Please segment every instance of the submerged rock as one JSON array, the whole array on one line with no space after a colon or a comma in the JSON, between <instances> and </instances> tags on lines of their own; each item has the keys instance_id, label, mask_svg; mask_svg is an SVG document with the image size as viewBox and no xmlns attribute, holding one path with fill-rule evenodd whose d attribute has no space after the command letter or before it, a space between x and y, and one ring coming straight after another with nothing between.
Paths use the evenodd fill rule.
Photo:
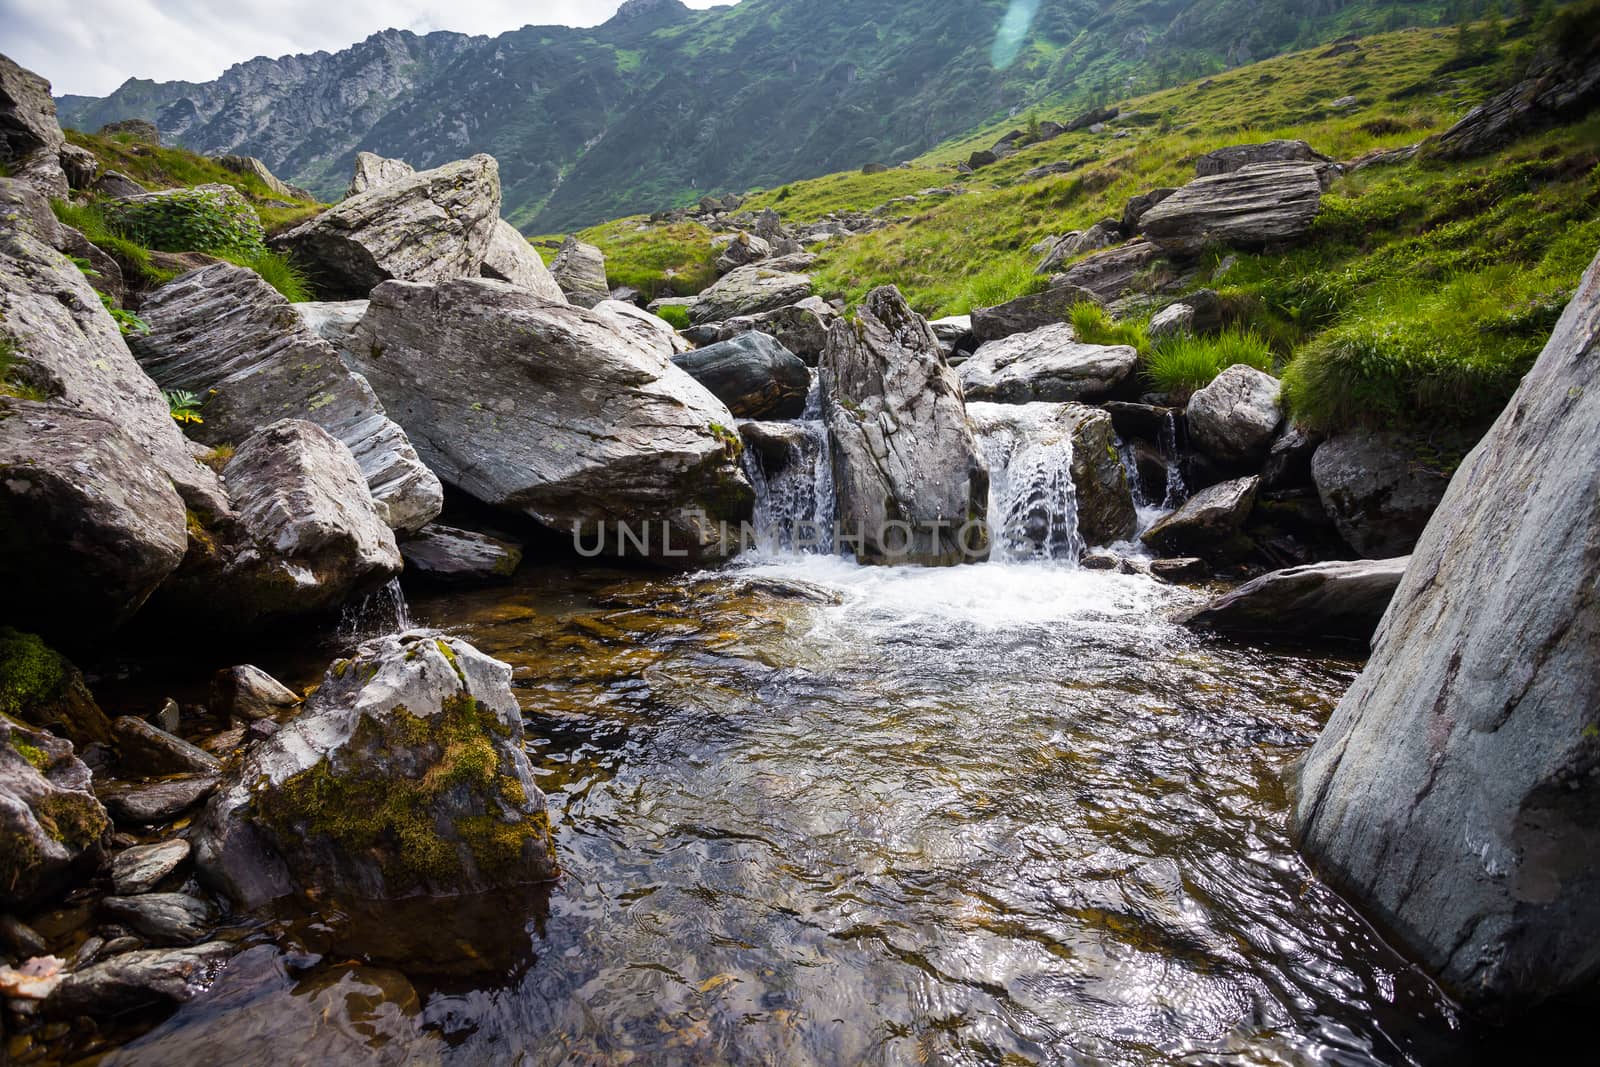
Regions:
<instances>
[{"instance_id":1,"label":"submerged rock","mask_svg":"<svg viewBox=\"0 0 1600 1067\"><path fill-rule=\"evenodd\" d=\"M447 896L550 879L556 872L546 805L524 752L522 714L510 688L511 668L458 639L417 631L367 642L352 659L335 663L301 714L271 737L249 748L199 820L195 840L196 863L205 876L240 904L251 907L299 888L376 900L416 895Z\"/></svg>"},{"instance_id":2,"label":"submerged rock","mask_svg":"<svg viewBox=\"0 0 1600 1067\"><path fill-rule=\"evenodd\" d=\"M579 241L575 238L567 237L550 267L550 272L569 302L580 307L592 308L611 297L603 255L597 247Z\"/></svg>"},{"instance_id":3,"label":"submerged rock","mask_svg":"<svg viewBox=\"0 0 1600 1067\"><path fill-rule=\"evenodd\" d=\"M1253 580L1213 600L1183 619L1191 626L1266 639L1343 639L1369 642L1404 573L1410 557L1392 559L1320 563L1274 571Z\"/></svg>"},{"instance_id":4,"label":"submerged rock","mask_svg":"<svg viewBox=\"0 0 1600 1067\"><path fill-rule=\"evenodd\" d=\"M749 514L753 494L737 463L739 445L728 408L659 352L634 345L613 331L610 321L582 308L548 304L523 290L489 280L463 280L432 286L392 282L377 289L353 345L373 386L441 479L486 503L527 514L558 532L582 535L586 546L619 521L649 537L649 554L666 562L698 558L721 551L721 519L736 524ZM607 535L604 551L622 552L618 537Z\"/></svg>"},{"instance_id":5,"label":"submerged rock","mask_svg":"<svg viewBox=\"0 0 1600 1067\"><path fill-rule=\"evenodd\" d=\"M140 950L122 953L66 976L44 1004L44 1010L52 1015L70 1018L80 1016L107 1017L117 1013L179 1003L192 999L207 986L238 948L229 942L209 942L185 948Z\"/></svg>"},{"instance_id":6,"label":"submerged rock","mask_svg":"<svg viewBox=\"0 0 1600 1067\"><path fill-rule=\"evenodd\" d=\"M361 298L387 278L429 282L477 276L498 224L501 195L497 165L493 157L481 154L431 170L410 174L360 192L309 221L273 239L275 245L288 250L318 279L319 289L342 298Z\"/></svg>"},{"instance_id":7,"label":"submerged rock","mask_svg":"<svg viewBox=\"0 0 1600 1067\"><path fill-rule=\"evenodd\" d=\"M495 223L480 269L481 276L503 280L529 290L538 296L554 303L568 303L567 297L538 253L517 229L503 218Z\"/></svg>"},{"instance_id":8,"label":"submerged rock","mask_svg":"<svg viewBox=\"0 0 1600 1067\"><path fill-rule=\"evenodd\" d=\"M8 909L40 903L64 887L73 878L98 866L110 822L103 807L89 791L91 772L74 754L73 745L44 731L30 729L0 714L0 908Z\"/></svg>"},{"instance_id":9,"label":"submerged rock","mask_svg":"<svg viewBox=\"0 0 1600 1067\"><path fill-rule=\"evenodd\" d=\"M1595 816L1600 749L1600 612L1595 609L1600 580L1600 434L1600 393L1593 380L1600 349L1600 264L1598 257L1589 267L1546 347L1491 430L1463 462L1418 543L1376 639L1371 658L1312 747L1293 789L1293 829L1312 863L1470 1008L1509 1018L1546 999L1593 994L1600 932L1600 843Z\"/></svg>"},{"instance_id":10,"label":"submerged rock","mask_svg":"<svg viewBox=\"0 0 1600 1067\"><path fill-rule=\"evenodd\" d=\"M1264 459L1283 416L1280 400L1281 386L1277 378L1246 365L1236 364L1225 369L1209 384L1194 393L1186 407L1186 420L1191 442L1223 464L1258 464Z\"/></svg>"},{"instance_id":11,"label":"submerged rock","mask_svg":"<svg viewBox=\"0 0 1600 1067\"><path fill-rule=\"evenodd\" d=\"M1149 241L1164 252L1195 255L1211 244L1257 246L1299 238L1308 232L1319 210L1322 190L1316 168L1308 163L1253 163L1236 171L1196 179L1148 211L1142 218L1142 229Z\"/></svg>"},{"instance_id":12,"label":"submerged rock","mask_svg":"<svg viewBox=\"0 0 1600 1067\"><path fill-rule=\"evenodd\" d=\"M407 567L406 574L408 580L414 577L443 585L476 585L509 581L523 558L520 545L477 532L434 523L400 546Z\"/></svg>"},{"instance_id":13,"label":"submerged rock","mask_svg":"<svg viewBox=\"0 0 1600 1067\"><path fill-rule=\"evenodd\" d=\"M252 270L224 263L188 273L155 291L139 309L150 332L132 337L129 345L152 378L165 389L183 389L204 396L203 422L195 428L194 438L210 445L236 445L258 430L281 419L304 419L320 426L346 445L360 466L380 514L391 528L410 533L437 517L444 503L440 481L422 462L401 427L389 418L368 383L345 366L332 346L315 332L293 306Z\"/></svg>"},{"instance_id":14,"label":"submerged rock","mask_svg":"<svg viewBox=\"0 0 1600 1067\"><path fill-rule=\"evenodd\" d=\"M1239 562L1251 553L1253 546L1242 531L1254 505L1259 482L1259 477L1251 476L1217 484L1197 493L1178 509L1158 522L1142 535L1141 540L1154 551L1169 556L1196 556L1213 565L1224 565Z\"/></svg>"},{"instance_id":15,"label":"submerged rock","mask_svg":"<svg viewBox=\"0 0 1600 1067\"><path fill-rule=\"evenodd\" d=\"M1420 460L1413 442L1397 434L1355 430L1333 436L1319 446L1311 458L1312 476L1324 507L1342 537L1356 553L1369 558L1387 558L1410 552L1445 492L1449 478Z\"/></svg>"},{"instance_id":16,"label":"submerged rock","mask_svg":"<svg viewBox=\"0 0 1600 1067\"><path fill-rule=\"evenodd\" d=\"M819 367L826 404L826 419L833 444L839 519L847 534L862 537L854 552L861 562L942 565L985 560L989 548L982 524L987 512L989 474L967 419L959 381L941 357L936 337L923 319L914 313L894 286L873 289L863 301L856 323L835 322Z\"/></svg>"},{"instance_id":17,"label":"submerged rock","mask_svg":"<svg viewBox=\"0 0 1600 1067\"><path fill-rule=\"evenodd\" d=\"M1130 375L1137 361L1137 351L1130 346L1093 345L1079 342L1070 323L1058 323L983 344L959 367L958 375L966 399L1013 403L1099 399L1112 391Z\"/></svg>"},{"instance_id":18,"label":"submerged rock","mask_svg":"<svg viewBox=\"0 0 1600 1067\"><path fill-rule=\"evenodd\" d=\"M1108 545L1127 539L1136 531L1137 517L1126 472L1115 450L1116 433L1110 416L1104 411L1074 403L1004 404L975 402L966 405L973 429L986 440L1009 434L1014 445L1047 450L1063 439L1071 442L1070 472L1074 488L1076 531L1086 546ZM1037 544L1045 539L1036 528L1052 524L1057 517L1030 515L1028 524L1035 528L1028 538ZM1047 469L1032 472L1044 482L1056 476L1059 472ZM998 527L1010 521L1007 516L990 516L991 523ZM1001 476L993 467L995 457L990 455L992 482ZM1013 447L1010 466L1018 469L1017 452Z\"/></svg>"},{"instance_id":19,"label":"submerged rock","mask_svg":"<svg viewBox=\"0 0 1600 1067\"><path fill-rule=\"evenodd\" d=\"M750 332L674 357L676 363L727 405L735 417L758 419L788 419L797 417L802 413L810 384L810 373L804 362L772 337L760 332Z\"/></svg>"}]
</instances>

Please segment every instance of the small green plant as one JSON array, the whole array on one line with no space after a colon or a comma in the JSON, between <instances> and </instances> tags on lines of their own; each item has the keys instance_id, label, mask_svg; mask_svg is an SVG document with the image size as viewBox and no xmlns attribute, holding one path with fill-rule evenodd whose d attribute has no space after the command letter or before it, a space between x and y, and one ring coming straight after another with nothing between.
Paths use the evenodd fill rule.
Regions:
<instances>
[{"instance_id":1,"label":"small green plant","mask_svg":"<svg viewBox=\"0 0 1600 1067\"><path fill-rule=\"evenodd\" d=\"M1085 302L1072 306L1070 320L1078 340L1088 344L1132 346L1141 353L1146 352L1149 346L1144 324L1139 322L1116 322L1104 308L1095 304Z\"/></svg>"},{"instance_id":2,"label":"small green plant","mask_svg":"<svg viewBox=\"0 0 1600 1067\"><path fill-rule=\"evenodd\" d=\"M20 373L14 340L6 335L0 333L0 395L17 399L40 401L47 399L46 394L24 381Z\"/></svg>"},{"instance_id":3,"label":"small green plant","mask_svg":"<svg viewBox=\"0 0 1600 1067\"><path fill-rule=\"evenodd\" d=\"M220 193L205 189L188 189L142 200L110 202L102 207L106 217L116 231L148 248L171 252L196 251L255 256L265 253L264 234L259 218L249 204Z\"/></svg>"},{"instance_id":4,"label":"small green plant","mask_svg":"<svg viewBox=\"0 0 1600 1067\"><path fill-rule=\"evenodd\" d=\"M1274 365L1272 353L1264 340L1252 331L1230 328L1215 336L1201 337L1182 335L1165 339L1156 345L1147 360L1144 372L1146 378L1156 390L1167 394L1172 400L1182 400L1209 384L1224 370L1236 364L1243 364L1270 373Z\"/></svg>"},{"instance_id":5,"label":"small green plant","mask_svg":"<svg viewBox=\"0 0 1600 1067\"><path fill-rule=\"evenodd\" d=\"M200 414L200 409L204 403L204 399L189 390L165 390L164 395L167 401L171 415L180 424L200 424L204 421Z\"/></svg>"},{"instance_id":6,"label":"small green plant","mask_svg":"<svg viewBox=\"0 0 1600 1067\"><path fill-rule=\"evenodd\" d=\"M667 322L676 330L684 330L690 326L690 320L687 308L680 305L664 305L656 309L655 314L660 318Z\"/></svg>"},{"instance_id":7,"label":"small green plant","mask_svg":"<svg viewBox=\"0 0 1600 1067\"><path fill-rule=\"evenodd\" d=\"M135 333L146 334L150 331L149 325L133 312L117 306L108 294L100 292L99 296L103 305L124 336Z\"/></svg>"}]
</instances>

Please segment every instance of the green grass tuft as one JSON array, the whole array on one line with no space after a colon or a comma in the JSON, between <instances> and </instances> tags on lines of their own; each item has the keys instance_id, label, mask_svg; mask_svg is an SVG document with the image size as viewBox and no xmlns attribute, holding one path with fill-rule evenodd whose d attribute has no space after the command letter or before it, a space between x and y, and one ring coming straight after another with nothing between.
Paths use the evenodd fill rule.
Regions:
<instances>
[{"instance_id":1,"label":"green grass tuft","mask_svg":"<svg viewBox=\"0 0 1600 1067\"><path fill-rule=\"evenodd\" d=\"M1078 340L1087 344L1132 346L1142 354L1148 351L1149 345L1144 323L1133 321L1118 322L1101 306L1085 302L1074 305L1071 310L1070 321Z\"/></svg>"},{"instance_id":2,"label":"green grass tuft","mask_svg":"<svg viewBox=\"0 0 1600 1067\"><path fill-rule=\"evenodd\" d=\"M1174 401L1184 399L1210 383L1224 370L1236 364L1242 364L1270 373L1274 366L1273 355L1265 341L1254 332L1231 328L1215 336L1199 337L1180 335L1165 339L1150 352L1143 373L1155 390L1166 394Z\"/></svg>"},{"instance_id":3,"label":"green grass tuft","mask_svg":"<svg viewBox=\"0 0 1600 1067\"><path fill-rule=\"evenodd\" d=\"M269 250L253 254L243 254L227 252L214 253L224 260L254 271L292 303L306 302L316 299L314 288L306 273L285 254Z\"/></svg>"},{"instance_id":4,"label":"green grass tuft","mask_svg":"<svg viewBox=\"0 0 1600 1067\"><path fill-rule=\"evenodd\" d=\"M684 330L690 326L690 320L687 308L676 305L666 305L658 308L655 312L657 316L667 322L676 330Z\"/></svg>"}]
</instances>

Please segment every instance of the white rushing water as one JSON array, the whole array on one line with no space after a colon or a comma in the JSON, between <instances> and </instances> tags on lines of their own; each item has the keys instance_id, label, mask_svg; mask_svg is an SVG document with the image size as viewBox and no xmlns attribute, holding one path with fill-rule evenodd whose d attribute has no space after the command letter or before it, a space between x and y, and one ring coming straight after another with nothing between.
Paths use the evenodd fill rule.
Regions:
<instances>
[{"instance_id":1,"label":"white rushing water","mask_svg":"<svg viewBox=\"0 0 1600 1067\"><path fill-rule=\"evenodd\" d=\"M399 578L392 578L389 582L358 600L347 602L342 610L337 633L342 640L361 640L412 629L414 623Z\"/></svg>"}]
</instances>

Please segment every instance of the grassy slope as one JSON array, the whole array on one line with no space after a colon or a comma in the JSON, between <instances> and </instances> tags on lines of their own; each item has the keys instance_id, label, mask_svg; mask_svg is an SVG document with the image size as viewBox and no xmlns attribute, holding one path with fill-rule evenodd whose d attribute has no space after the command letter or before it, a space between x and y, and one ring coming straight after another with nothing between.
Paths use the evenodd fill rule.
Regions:
<instances>
[{"instance_id":1,"label":"grassy slope","mask_svg":"<svg viewBox=\"0 0 1600 1067\"><path fill-rule=\"evenodd\" d=\"M1300 418L1323 426L1474 424L1497 411L1527 368L1600 240L1600 118L1526 138L1498 155L1460 163L1416 162L1363 169L1333 183L1312 237L1289 252L1238 254L1224 273L1209 256L1192 282L1222 290L1238 324L1268 340ZM1483 61L1457 70L1454 29L1413 29L1366 38L1359 52L1323 59L1324 48L1282 56L1191 84L1120 102L1128 137L1074 133L1032 146L963 180L967 194L917 207L911 220L824 250L814 273L819 292L855 301L876 284L895 283L928 315L952 314L1036 287L1030 244L1117 215L1131 195L1192 179L1194 156L1225 144L1298 136L1337 160L1412 143L1454 121L1506 80L1527 42L1502 40L1484 51ZM832 210L870 210L893 196L958 180L950 164L1010 128L1007 124L940 147L908 171L826 176L751 197L751 207L774 207L790 221L805 221ZM650 238L632 231L626 247L607 244L621 222L587 232L625 270L637 270ZM1025 170L1062 158L1089 161L1071 174L1028 182ZM1349 94L1359 105L1338 111L1328 104Z\"/></svg>"}]
</instances>

